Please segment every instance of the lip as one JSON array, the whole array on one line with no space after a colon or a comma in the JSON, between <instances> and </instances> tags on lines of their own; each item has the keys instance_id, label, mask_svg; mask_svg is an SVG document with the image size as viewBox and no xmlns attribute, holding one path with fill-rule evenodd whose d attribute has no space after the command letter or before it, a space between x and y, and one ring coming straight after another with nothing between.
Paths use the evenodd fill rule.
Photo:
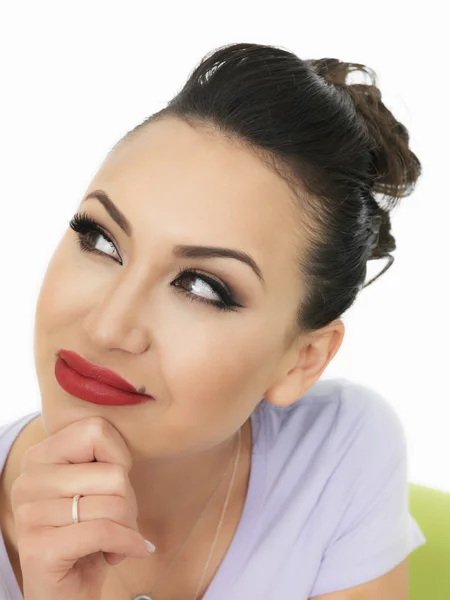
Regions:
<instances>
[{"instance_id":1,"label":"lip","mask_svg":"<svg viewBox=\"0 0 450 600\"><path fill-rule=\"evenodd\" d=\"M58 355L54 370L57 381L65 391L83 400L97 404L122 406L127 405L135 405L155 399L147 394L139 394L134 387L118 375L112 371L88 362L76 353L71 351L61 350Z\"/></svg>"}]
</instances>

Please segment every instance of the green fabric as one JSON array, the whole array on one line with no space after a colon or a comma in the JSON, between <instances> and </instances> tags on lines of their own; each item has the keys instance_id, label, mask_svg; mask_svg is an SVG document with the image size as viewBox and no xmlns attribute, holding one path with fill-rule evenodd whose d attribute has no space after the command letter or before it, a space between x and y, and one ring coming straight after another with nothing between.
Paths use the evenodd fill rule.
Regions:
<instances>
[{"instance_id":1,"label":"green fabric","mask_svg":"<svg viewBox=\"0 0 450 600\"><path fill-rule=\"evenodd\" d=\"M409 488L409 502L410 512L417 522L427 540L425 544L414 551L408 556L410 588L409 600L450 600L450 494L448 493L416 484L410 483Z\"/></svg>"}]
</instances>

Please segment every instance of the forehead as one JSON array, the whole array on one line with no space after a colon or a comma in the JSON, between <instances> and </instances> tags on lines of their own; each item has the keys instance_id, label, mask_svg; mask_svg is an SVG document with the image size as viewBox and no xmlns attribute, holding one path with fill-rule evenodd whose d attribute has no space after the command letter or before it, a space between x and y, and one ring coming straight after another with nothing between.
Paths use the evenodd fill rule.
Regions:
<instances>
[{"instance_id":1,"label":"forehead","mask_svg":"<svg viewBox=\"0 0 450 600\"><path fill-rule=\"evenodd\" d=\"M291 190L285 181L266 167L256 156L209 129L192 127L179 119L165 118L144 127L114 149L101 166L90 188L103 188L136 228L140 227L174 243L188 243L237 247L252 255L264 272L280 269L280 264L295 261L294 247L299 243Z\"/></svg>"}]
</instances>

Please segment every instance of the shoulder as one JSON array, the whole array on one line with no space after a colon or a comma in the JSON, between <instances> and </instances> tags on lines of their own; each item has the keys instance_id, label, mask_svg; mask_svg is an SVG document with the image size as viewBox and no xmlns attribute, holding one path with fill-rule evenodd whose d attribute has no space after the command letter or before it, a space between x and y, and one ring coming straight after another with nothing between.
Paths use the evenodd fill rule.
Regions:
<instances>
[{"instance_id":1,"label":"shoulder","mask_svg":"<svg viewBox=\"0 0 450 600\"><path fill-rule=\"evenodd\" d=\"M377 449L380 453L389 443L389 450L390 454L395 450L402 452L406 444L406 437L404 428L400 418L392 403L383 395L374 389L362 384L342 379L337 381L340 388L334 393L338 394L338 406L335 414L333 435L335 447L342 445L346 440L345 447L349 447L356 442L368 449Z\"/></svg>"},{"instance_id":2,"label":"shoulder","mask_svg":"<svg viewBox=\"0 0 450 600\"><path fill-rule=\"evenodd\" d=\"M291 580L285 589L287 598L295 580L295 589L305 588L313 596L356 586L382 575L404 560L410 550L423 542L408 513L406 454L405 434L399 417L388 398L368 386L344 379L318 380L297 402L287 407L276 407L266 402L261 405L262 427L261 444L263 459L256 462L258 474L263 471L264 488L259 501L262 507L261 530L254 539L260 544L257 555L261 557L267 546L267 554L278 567L290 573ZM289 556L288 563L276 562L279 556L284 561ZM278 549L275 560L273 556L274 544Z\"/></svg>"},{"instance_id":3,"label":"shoulder","mask_svg":"<svg viewBox=\"0 0 450 600\"><path fill-rule=\"evenodd\" d=\"M40 414L40 410L6 422L0 422L0 474L2 473L5 462L12 447L23 429L35 418Z\"/></svg>"},{"instance_id":4,"label":"shoulder","mask_svg":"<svg viewBox=\"0 0 450 600\"><path fill-rule=\"evenodd\" d=\"M262 408L266 422L268 448L288 443L293 447L327 448L334 456L338 453L342 455L350 452L355 445L360 449L371 451L376 448L381 453L388 443L392 452L392 444L400 453L406 444L405 432L398 414L389 400L379 392L368 386L342 378L318 381L295 403L287 407L275 407L266 402Z\"/></svg>"},{"instance_id":5,"label":"shoulder","mask_svg":"<svg viewBox=\"0 0 450 600\"><path fill-rule=\"evenodd\" d=\"M265 456L267 489L270 495L277 487L289 496L306 495L316 504L316 511L325 506L329 518L334 512L336 517L352 492L367 493L376 486L382 486L396 471L398 482L406 478L407 459L406 436L398 414L390 403L383 395L367 386L344 379L321 380L295 403L287 407L275 407L266 402L261 408L263 433L261 437L262 443L257 445L257 454L262 451Z\"/></svg>"},{"instance_id":6,"label":"shoulder","mask_svg":"<svg viewBox=\"0 0 450 600\"><path fill-rule=\"evenodd\" d=\"M18 434L26 425L40 414L40 411L35 411L7 421L0 421L0 441L4 439L8 438L12 435Z\"/></svg>"},{"instance_id":7,"label":"shoulder","mask_svg":"<svg viewBox=\"0 0 450 600\"><path fill-rule=\"evenodd\" d=\"M338 379L320 380L300 399L296 405L306 404L304 405L319 404L324 409L332 410L336 416L336 421L340 424L354 424L355 420L364 422L368 419L375 418L390 422L394 426L401 428L401 423L397 413L388 399L375 389L363 384L343 378Z\"/></svg>"}]
</instances>

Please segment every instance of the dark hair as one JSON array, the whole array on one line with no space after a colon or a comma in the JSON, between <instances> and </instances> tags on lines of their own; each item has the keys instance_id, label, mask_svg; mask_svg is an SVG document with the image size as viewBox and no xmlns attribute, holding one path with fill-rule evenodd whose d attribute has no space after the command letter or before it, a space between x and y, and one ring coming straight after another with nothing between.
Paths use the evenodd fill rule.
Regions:
<instances>
[{"instance_id":1,"label":"dark hair","mask_svg":"<svg viewBox=\"0 0 450 600\"><path fill-rule=\"evenodd\" d=\"M148 118L124 136L116 146L146 124L170 115L176 116L192 126L210 128L253 153L287 182L300 209L299 214L308 241L307 252L298 253L298 269L307 293L293 320L294 333L316 330L339 318L353 303L359 291L370 284L390 267L394 259L390 253L396 248L388 211L396 206L400 198L410 194L421 172L421 163L409 147L408 131L383 104L374 71L361 64L344 62L331 58L302 60L285 49L251 43L238 43L222 46L205 56L192 72L181 91L161 110ZM364 285L368 260L388 258L389 262L377 276ZM346 77L352 71L366 72L371 78L371 84L346 84ZM374 194L382 194L377 202Z\"/></svg>"}]
</instances>

